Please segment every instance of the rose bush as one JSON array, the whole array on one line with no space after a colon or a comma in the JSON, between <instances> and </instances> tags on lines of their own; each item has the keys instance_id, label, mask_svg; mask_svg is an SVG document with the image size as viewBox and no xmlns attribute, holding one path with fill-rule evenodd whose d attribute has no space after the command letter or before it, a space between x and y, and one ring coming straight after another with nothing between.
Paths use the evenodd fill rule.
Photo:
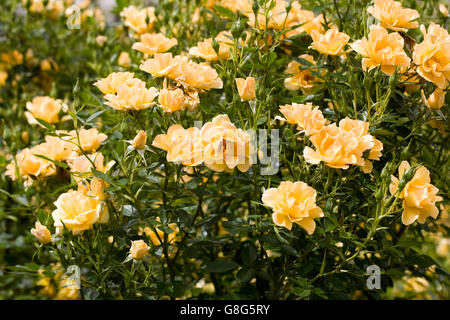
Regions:
<instances>
[{"instance_id":1,"label":"rose bush","mask_svg":"<svg viewBox=\"0 0 450 320\"><path fill-rule=\"evenodd\" d=\"M348 0L331 1L245 0L161 0L151 5L143 0L117 0L113 11L115 21L107 21L93 0L3 0L0 5L0 191L0 299L381 299L404 298L448 299L450 279L448 195L449 176L448 89L450 78L450 42L447 7L438 1ZM368 267L375 265L381 269L381 289L371 290L367 285ZM78 278L69 272L75 268L80 271Z\"/></svg>"}]
</instances>

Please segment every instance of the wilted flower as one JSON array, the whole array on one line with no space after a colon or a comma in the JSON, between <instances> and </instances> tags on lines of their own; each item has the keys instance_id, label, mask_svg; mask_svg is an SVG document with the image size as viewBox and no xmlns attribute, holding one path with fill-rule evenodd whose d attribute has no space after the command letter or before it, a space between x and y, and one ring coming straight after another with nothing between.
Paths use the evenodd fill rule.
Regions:
<instances>
[{"instance_id":1,"label":"wilted flower","mask_svg":"<svg viewBox=\"0 0 450 320\"><path fill-rule=\"evenodd\" d=\"M31 232L32 235L36 237L36 238L40 243L44 245L50 242L51 240L51 234L47 227L43 225L38 221L36 221L35 224L35 228L32 228L30 232Z\"/></svg>"},{"instance_id":2,"label":"wilted flower","mask_svg":"<svg viewBox=\"0 0 450 320\"><path fill-rule=\"evenodd\" d=\"M298 130L302 130L308 135L312 135L316 133L324 126L325 126L326 120L320 110L317 106L314 107L310 101L309 103L305 104L299 104L295 103L288 105L280 106L280 112L286 117L286 121L291 124L296 124Z\"/></svg>"},{"instance_id":3,"label":"wilted flower","mask_svg":"<svg viewBox=\"0 0 450 320\"><path fill-rule=\"evenodd\" d=\"M396 31L400 31L407 32L408 29L416 28L419 26L418 22L411 21L420 17L419 13L415 10L407 8L402 8L402 4L399 2L391 0L374 0L374 6L370 7L366 10L378 20L380 21L382 27L390 29Z\"/></svg>"},{"instance_id":4,"label":"wilted flower","mask_svg":"<svg viewBox=\"0 0 450 320\"><path fill-rule=\"evenodd\" d=\"M137 79L132 79L118 86L116 94L107 94L104 98L109 102L105 102L105 104L117 110L140 110L148 108L155 104L154 100L158 94L158 90L156 88L152 87L148 89L145 86L145 82Z\"/></svg>"},{"instance_id":5,"label":"wilted flower","mask_svg":"<svg viewBox=\"0 0 450 320\"><path fill-rule=\"evenodd\" d=\"M167 51L177 44L177 40L173 38L173 39L166 38L162 33L155 34L151 34L148 33L140 35L140 42L133 43L132 49L142 52L146 54L153 55L156 53L162 53Z\"/></svg>"},{"instance_id":6,"label":"wilted flower","mask_svg":"<svg viewBox=\"0 0 450 320\"><path fill-rule=\"evenodd\" d=\"M294 183L290 181L282 181L278 188L271 188L264 191L262 198L264 204L272 208L274 212L272 216L273 220L276 225L285 227L290 230L291 230L293 222L299 225L309 234L313 234L316 226L314 219L319 218L324 216L322 209L316 205L316 190L301 181L298 181Z\"/></svg>"},{"instance_id":7,"label":"wilted flower","mask_svg":"<svg viewBox=\"0 0 450 320\"><path fill-rule=\"evenodd\" d=\"M413 177L405 184L398 197L403 200L402 224L409 225L417 220L421 224L425 223L426 218L430 216L436 219L438 215L439 211L435 203L442 200L442 197L436 195L440 190L430 183L430 173L425 167L419 166L415 172ZM391 183L389 187L391 194L395 194L398 190L400 184L404 178L404 174L410 169L410 164L406 161L402 161L398 170L399 176L398 180L395 176L391 176Z\"/></svg>"},{"instance_id":8,"label":"wilted flower","mask_svg":"<svg viewBox=\"0 0 450 320\"><path fill-rule=\"evenodd\" d=\"M54 123L59 122L58 114L62 107L61 100L56 100L50 97L46 96L40 96L33 98L32 102L27 102L26 107L28 111L25 114L29 124L40 124L36 119L44 120L49 123Z\"/></svg>"},{"instance_id":9,"label":"wilted flower","mask_svg":"<svg viewBox=\"0 0 450 320\"><path fill-rule=\"evenodd\" d=\"M329 29L325 34L321 34L321 33L315 30L312 31L311 36L313 40L311 47L316 50L323 54L328 55L341 55L345 53L344 50L345 45L347 44L350 38L346 33L340 32L336 29Z\"/></svg>"},{"instance_id":10,"label":"wilted flower","mask_svg":"<svg viewBox=\"0 0 450 320\"><path fill-rule=\"evenodd\" d=\"M148 245L142 240L135 240L137 241L132 241L132 244L130 250L130 254L132 258L136 260L140 260L144 258L148 253L149 249Z\"/></svg>"},{"instance_id":11,"label":"wilted flower","mask_svg":"<svg viewBox=\"0 0 450 320\"><path fill-rule=\"evenodd\" d=\"M364 57L362 60L362 67L364 71L380 66L382 71L388 75L392 75L395 71L397 66L404 70L410 66L410 59L403 50L404 40L401 35L396 32L389 34L382 26L371 25L368 40L365 38L356 41L350 45L352 49L360 54Z\"/></svg>"},{"instance_id":12,"label":"wilted flower","mask_svg":"<svg viewBox=\"0 0 450 320\"><path fill-rule=\"evenodd\" d=\"M255 100L256 96L255 87L255 78L253 77L247 77L246 79L240 78L236 78L235 80L238 91L240 96L242 100L250 101Z\"/></svg>"},{"instance_id":13,"label":"wilted flower","mask_svg":"<svg viewBox=\"0 0 450 320\"><path fill-rule=\"evenodd\" d=\"M113 72L105 78L103 78L95 82L94 85L104 94L114 94L116 93L119 86L129 80L134 78L134 73L128 72Z\"/></svg>"},{"instance_id":14,"label":"wilted flower","mask_svg":"<svg viewBox=\"0 0 450 320\"><path fill-rule=\"evenodd\" d=\"M446 92L439 88L436 88L432 94L427 98L426 97L422 89L421 92L422 99L426 106L431 109L436 110L440 109L444 104L445 102L445 98Z\"/></svg>"}]
</instances>

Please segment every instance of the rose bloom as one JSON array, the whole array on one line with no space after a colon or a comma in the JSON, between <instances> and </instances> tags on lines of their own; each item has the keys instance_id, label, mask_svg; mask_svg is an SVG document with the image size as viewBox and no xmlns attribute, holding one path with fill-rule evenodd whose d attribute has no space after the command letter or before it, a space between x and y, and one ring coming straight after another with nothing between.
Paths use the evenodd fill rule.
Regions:
<instances>
[{"instance_id":1,"label":"rose bloom","mask_svg":"<svg viewBox=\"0 0 450 320\"><path fill-rule=\"evenodd\" d=\"M313 234L316 226L314 219L319 218L324 216L322 209L316 205L316 198L317 194L316 190L309 186L305 183L300 181L296 182L286 181L280 183L279 188L271 188L264 191L262 198L262 202L267 206L272 208L274 212L272 216L273 220L276 225L285 227L290 230L291 230L293 222L299 225L310 235Z\"/></svg>"},{"instance_id":2,"label":"rose bloom","mask_svg":"<svg viewBox=\"0 0 450 320\"><path fill-rule=\"evenodd\" d=\"M217 115L212 121L205 124L201 129L201 133L203 148L203 157L205 165L210 169L219 172L226 171L231 172L236 166L240 172L247 172L254 162L253 160L254 150L251 140L250 134L242 130L236 128L227 115Z\"/></svg>"},{"instance_id":3,"label":"rose bloom","mask_svg":"<svg viewBox=\"0 0 450 320\"><path fill-rule=\"evenodd\" d=\"M440 190L430 183L430 173L425 167L419 166L413 177L405 186L398 197L403 200L402 224L409 225L417 220L422 224L425 222L426 218L430 216L436 219L439 213L439 211L435 203L438 201L442 201L442 197L436 195ZM399 176L398 180L395 176L391 176L391 183L389 187L391 194L395 194L398 189L399 181L403 176L406 171L410 168L410 164L406 161L402 161L398 170Z\"/></svg>"},{"instance_id":4,"label":"rose bloom","mask_svg":"<svg viewBox=\"0 0 450 320\"><path fill-rule=\"evenodd\" d=\"M251 101L255 100L256 96L255 87L255 78L253 77L247 77L246 79L240 78L236 78L235 80L239 95L240 95L241 99L247 101Z\"/></svg>"},{"instance_id":5,"label":"rose bloom","mask_svg":"<svg viewBox=\"0 0 450 320\"><path fill-rule=\"evenodd\" d=\"M421 92L422 99L425 105L429 108L433 110L437 110L441 108L445 103L445 98L446 92L439 88L436 88L432 94L427 98L426 97L422 89Z\"/></svg>"},{"instance_id":6,"label":"rose bloom","mask_svg":"<svg viewBox=\"0 0 450 320\"><path fill-rule=\"evenodd\" d=\"M408 68L410 65L410 59L403 50L404 40L401 35L396 32L389 34L387 30L380 26L372 25L370 28L370 32L367 41L366 37L351 44L351 48L363 56L362 63L362 67L365 72L368 68L370 70L378 66L381 66L381 71L388 75L392 75L398 66L404 69Z\"/></svg>"},{"instance_id":7,"label":"rose bloom","mask_svg":"<svg viewBox=\"0 0 450 320\"><path fill-rule=\"evenodd\" d=\"M308 163L317 164L323 161L328 167L335 168L348 169L350 164L360 166L364 173L370 173L372 169L372 163L368 160L363 158L363 154L366 150L370 150L368 159L373 160L379 160L383 146L381 142L368 133L368 123L363 121L346 118L339 121L339 128L335 123L324 127L318 132L311 136L310 140L316 149L316 151L306 146L303 153L305 159Z\"/></svg>"},{"instance_id":8,"label":"rose bloom","mask_svg":"<svg viewBox=\"0 0 450 320\"><path fill-rule=\"evenodd\" d=\"M209 65L201 65L189 60L187 57L177 56L173 58L171 53L166 53L164 54L155 54L153 59L146 60L140 67L140 69L151 74L155 77L165 76L181 83L185 86L194 88L198 90L221 89L223 86L223 82L218 76L217 71Z\"/></svg>"},{"instance_id":9,"label":"rose bloom","mask_svg":"<svg viewBox=\"0 0 450 320\"><path fill-rule=\"evenodd\" d=\"M16 167L17 162L17 165L19 176L26 180L24 182L26 186L33 184L33 180L31 177L38 179L44 178L56 174L56 168L53 162L47 160L40 157L35 156L35 154L42 154L41 151L34 148L26 148L20 151L16 156L16 162L13 161L7 165L5 175L10 177L13 180L17 180Z\"/></svg>"},{"instance_id":10,"label":"rose bloom","mask_svg":"<svg viewBox=\"0 0 450 320\"><path fill-rule=\"evenodd\" d=\"M165 88L160 91L160 92L158 100L164 111L169 112L175 112L184 109L184 103L185 99L184 95L183 90L182 90L178 88L174 90L170 90Z\"/></svg>"},{"instance_id":11,"label":"rose bloom","mask_svg":"<svg viewBox=\"0 0 450 320\"><path fill-rule=\"evenodd\" d=\"M9 52L4 52L0 54L0 58L5 64L7 69L11 68L17 65L19 65L23 63L23 54L16 50Z\"/></svg>"},{"instance_id":12,"label":"rose bloom","mask_svg":"<svg viewBox=\"0 0 450 320\"><path fill-rule=\"evenodd\" d=\"M106 36L100 35L96 37L96 42L98 46L103 47L104 43L109 39Z\"/></svg>"},{"instance_id":13,"label":"rose bloom","mask_svg":"<svg viewBox=\"0 0 450 320\"><path fill-rule=\"evenodd\" d=\"M310 101L309 103L305 104L300 104L294 103L290 105L288 104L280 107L280 112L286 117L286 121L291 124L296 124L298 130L302 130L308 135L312 135L316 133L326 124L326 120L320 110L317 106L314 107Z\"/></svg>"},{"instance_id":14,"label":"rose bloom","mask_svg":"<svg viewBox=\"0 0 450 320\"><path fill-rule=\"evenodd\" d=\"M131 59L129 55L126 51L122 51L119 56L118 61L118 65L127 68L129 68L131 64Z\"/></svg>"},{"instance_id":15,"label":"rose bloom","mask_svg":"<svg viewBox=\"0 0 450 320\"><path fill-rule=\"evenodd\" d=\"M80 290L75 279L65 277L59 281L59 289L55 297L54 296L54 300L79 300L81 299Z\"/></svg>"},{"instance_id":16,"label":"rose bloom","mask_svg":"<svg viewBox=\"0 0 450 320\"><path fill-rule=\"evenodd\" d=\"M440 88L444 89L448 86L450 79L450 38L448 31L436 24L431 23L427 30L421 25L421 30L424 35L424 41L415 45L413 53L413 62L418 66L417 71L421 77L433 83Z\"/></svg>"},{"instance_id":17,"label":"rose bloom","mask_svg":"<svg viewBox=\"0 0 450 320\"><path fill-rule=\"evenodd\" d=\"M153 146L167 151L167 160L171 162L179 162L184 165L195 166L201 164L203 160L202 153L202 144L201 133L199 129L195 127L193 127L186 129L179 125L173 125L168 129L167 134L160 134L156 136L152 143Z\"/></svg>"},{"instance_id":18,"label":"rose bloom","mask_svg":"<svg viewBox=\"0 0 450 320\"><path fill-rule=\"evenodd\" d=\"M135 32L140 34L145 33L153 28L153 24L156 19L154 12L155 11L153 7L150 7L139 10L134 6L130 6L125 8L120 12L120 16L124 19L124 24L128 27ZM148 23L146 22L148 17Z\"/></svg>"},{"instance_id":19,"label":"rose bloom","mask_svg":"<svg viewBox=\"0 0 450 320\"><path fill-rule=\"evenodd\" d=\"M374 6L370 7L366 10L378 20L380 21L382 27L396 31L408 32L408 29L416 28L419 26L418 22L411 21L420 17L419 13L415 10L407 8L402 8L402 4L399 2L391 0L374 0Z\"/></svg>"},{"instance_id":20,"label":"rose bloom","mask_svg":"<svg viewBox=\"0 0 450 320\"><path fill-rule=\"evenodd\" d=\"M136 241L132 241L131 247L130 250L130 254L134 260L140 260L142 259L148 254L149 248L147 244L142 240L138 240Z\"/></svg>"},{"instance_id":21,"label":"rose bloom","mask_svg":"<svg viewBox=\"0 0 450 320\"><path fill-rule=\"evenodd\" d=\"M115 163L114 159L110 161L104 166L104 157L101 152L95 152L97 153L90 154L86 156L84 155L68 159L68 163L71 173L74 173L74 179L79 183L83 177L87 177L92 176L92 168L94 163L95 169L101 172L105 173L109 171Z\"/></svg>"},{"instance_id":22,"label":"rose bloom","mask_svg":"<svg viewBox=\"0 0 450 320\"><path fill-rule=\"evenodd\" d=\"M447 8L445 4L441 3L440 5L439 3L439 10L441 14L445 17L449 17L448 16L449 13Z\"/></svg>"},{"instance_id":23,"label":"rose bloom","mask_svg":"<svg viewBox=\"0 0 450 320\"><path fill-rule=\"evenodd\" d=\"M104 193L104 188L110 185L100 178L94 177L89 181L86 179L81 180L78 182L78 186L77 190L87 195L95 197L99 200L106 200L108 197L108 195Z\"/></svg>"},{"instance_id":24,"label":"rose bloom","mask_svg":"<svg viewBox=\"0 0 450 320\"><path fill-rule=\"evenodd\" d=\"M76 146L70 142L55 136L45 136L45 142L38 145L33 148L35 154L39 154L45 156L50 159L57 161L64 161L70 158L73 154ZM56 132L62 134L66 131L58 131Z\"/></svg>"},{"instance_id":25,"label":"rose bloom","mask_svg":"<svg viewBox=\"0 0 450 320\"><path fill-rule=\"evenodd\" d=\"M40 243L44 245L50 242L51 240L51 234L47 227L43 225L38 221L36 221L35 224L35 228L32 228L30 231L32 235L36 237L36 238Z\"/></svg>"},{"instance_id":26,"label":"rose bloom","mask_svg":"<svg viewBox=\"0 0 450 320\"><path fill-rule=\"evenodd\" d=\"M56 209L51 213L54 221L54 225L57 229L57 233L60 234L64 225L75 235L79 234L86 230L91 229L94 223L106 223L109 219L109 215L106 207L103 208L101 201L92 195L87 195L80 191L70 190L66 193L61 194L55 202Z\"/></svg>"},{"instance_id":27,"label":"rose bloom","mask_svg":"<svg viewBox=\"0 0 450 320\"><path fill-rule=\"evenodd\" d=\"M164 232L158 228L155 228L156 232L151 228L147 227L142 231L149 237L152 242L154 246L159 246L164 240ZM169 223L168 227L174 231L167 235L167 239L168 243L171 243L177 239L177 234L179 230L179 229L176 223L171 223L170 225ZM159 221L159 218L156 219Z\"/></svg>"},{"instance_id":28,"label":"rose bloom","mask_svg":"<svg viewBox=\"0 0 450 320\"><path fill-rule=\"evenodd\" d=\"M344 50L345 45L347 44L350 38L346 33L340 32L336 29L329 29L324 35L315 30L312 31L311 36L313 40L311 47L321 53L327 55L341 55L345 53Z\"/></svg>"},{"instance_id":29,"label":"rose bloom","mask_svg":"<svg viewBox=\"0 0 450 320\"><path fill-rule=\"evenodd\" d=\"M147 135L145 131L144 130L140 130L133 140L132 143L133 148L138 149L136 150L141 150L145 149L147 139Z\"/></svg>"},{"instance_id":30,"label":"rose bloom","mask_svg":"<svg viewBox=\"0 0 450 320\"><path fill-rule=\"evenodd\" d=\"M217 35L215 39L219 45L219 54L217 54L212 45L213 40L210 38L204 40L198 43L197 46L193 47L189 50L189 54L196 57L200 57L208 61L216 61L220 59L225 60L229 59L231 55L230 54L230 49L234 42L228 37L232 37L230 31L222 31Z\"/></svg>"},{"instance_id":31,"label":"rose bloom","mask_svg":"<svg viewBox=\"0 0 450 320\"><path fill-rule=\"evenodd\" d=\"M75 130L70 131L69 134L71 136L70 140L78 145L78 140L79 138L80 148L86 152L94 152L100 147L101 143L107 139L107 135L99 132L96 128L92 128L88 129L80 129L78 132L78 139L77 134ZM78 149L79 153L81 153L79 150Z\"/></svg>"},{"instance_id":32,"label":"rose bloom","mask_svg":"<svg viewBox=\"0 0 450 320\"><path fill-rule=\"evenodd\" d=\"M151 34L148 33L140 35L140 42L133 43L132 49L142 52L146 54L153 55L156 53L162 53L167 51L177 44L177 39L172 39L166 38L162 33L155 34Z\"/></svg>"},{"instance_id":33,"label":"rose bloom","mask_svg":"<svg viewBox=\"0 0 450 320\"><path fill-rule=\"evenodd\" d=\"M50 97L46 96L39 96L34 98L31 102L27 102L26 107L28 111L24 113L26 117L29 124L36 124L40 123L35 119L43 120L49 123L55 123L59 122L58 114L62 107L61 100L56 100Z\"/></svg>"},{"instance_id":34,"label":"rose bloom","mask_svg":"<svg viewBox=\"0 0 450 320\"><path fill-rule=\"evenodd\" d=\"M104 98L109 102L105 102L105 104L117 110L140 110L148 108L155 104L154 100L158 94L158 90L156 88L152 87L148 89L145 86L145 82L137 79L131 79L134 80L130 87L127 82L120 85L117 89L117 94L107 94Z\"/></svg>"},{"instance_id":35,"label":"rose bloom","mask_svg":"<svg viewBox=\"0 0 450 320\"><path fill-rule=\"evenodd\" d=\"M294 91L301 89L304 94L308 94L312 92L317 82L321 80L312 74L312 70L304 69L299 69L302 65L298 62L294 60L288 64L287 68L285 72L292 75L291 77L287 77L284 82L285 87L289 90ZM315 65L316 63L311 55L305 54L298 57L310 62L311 64Z\"/></svg>"},{"instance_id":36,"label":"rose bloom","mask_svg":"<svg viewBox=\"0 0 450 320\"><path fill-rule=\"evenodd\" d=\"M8 77L8 73L4 71L0 71L0 89L5 84Z\"/></svg>"},{"instance_id":37,"label":"rose bloom","mask_svg":"<svg viewBox=\"0 0 450 320\"><path fill-rule=\"evenodd\" d=\"M95 82L94 85L104 94L114 94L116 93L119 86L129 80L134 78L134 73L128 72L113 72L105 78L103 78Z\"/></svg>"},{"instance_id":38,"label":"rose bloom","mask_svg":"<svg viewBox=\"0 0 450 320\"><path fill-rule=\"evenodd\" d=\"M266 23L266 16L262 8L258 13L257 19L249 4L247 11L242 13L249 18L248 24L252 27L257 27L263 31L267 22L267 28L279 30L290 25L291 22L295 17L292 11L289 14L285 11L289 1L284 0L275 0L275 6L268 12L267 21ZM257 20L257 26L256 23L256 18Z\"/></svg>"}]
</instances>

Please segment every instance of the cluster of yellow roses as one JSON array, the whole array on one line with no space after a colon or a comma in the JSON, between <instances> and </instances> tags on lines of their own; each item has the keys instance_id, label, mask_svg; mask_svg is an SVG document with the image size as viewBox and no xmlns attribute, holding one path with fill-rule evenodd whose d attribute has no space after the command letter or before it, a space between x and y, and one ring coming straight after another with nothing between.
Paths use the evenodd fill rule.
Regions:
<instances>
[{"instance_id":1,"label":"cluster of yellow roses","mask_svg":"<svg viewBox=\"0 0 450 320\"><path fill-rule=\"evenodd\" d=\"M210 169L219 172L226 171L230 172L236 167L242 172L246 172L254 162L254 148L250 134L244 130L236 128L227 115L218 115L210 122L204 124L202 128L193 127L186 129L179 125L173 125L168 129L167 134L160 134L154 138L152 145L163 150L167 151L167 160L180 163L184 165L196 166L203 163Z\"/></svg>"}]
</instances>

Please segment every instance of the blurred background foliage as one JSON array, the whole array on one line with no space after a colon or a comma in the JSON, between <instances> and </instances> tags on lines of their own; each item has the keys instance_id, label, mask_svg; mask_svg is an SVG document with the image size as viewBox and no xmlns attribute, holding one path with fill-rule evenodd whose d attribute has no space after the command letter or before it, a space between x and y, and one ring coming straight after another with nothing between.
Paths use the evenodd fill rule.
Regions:
<instances>
[{"instance_id":1,"label":"blurred background foliage","mask_svg":"<svg viewBox=\"0 0 450 320\"><path fill-rule=\"evenodd\" d=\"M239 55L214 65L224 83L224 89L200 94L201 105L193 112L165 114L157 107L134 113L119 112L104 105L99 91L91 84L115 71L130 71L150 86L162 87L162 82L139 70L142 54L132 49L133 35L120 21L118 14L124 7L133 4L142 8L151 2L118 0L108 25L94 2L83 9L81 29L68 29L66 14L34 13L20 0L2 0L0 6L0 54L17 50L23 58L6 66L8 77L0 89L0 299L37 299L58 298L58 280L69 265L81 266L82 280L81 296L85 299L158 299L162 298L227 299L448 299L450 269L448 199L448 102L437 114L424 107L419 91L407 95L397 76L389 77L376 70L364 73L358 56L352 51L345 60L335 59L322 60L317 52L309 48L311 41L305 34L282 40L279 31L249 29L245 17L219 7L209 7L199 0L162 0L155 4L158 19L153 29L179 41L170 52L180 55L201 40L231 29L235 37L248 30L253 42L240 48ZM6 167L18 150L41 143L56 127L30 126L25 117L26 103L39 94L64 100L69 107L68 119L57 124L56 129L97 128L109 136L100 150L107 160L115 160L116 164L107 176L111 218L109 224L99 225L77 237L65 232L61 240L42 247L29 232L37 220L51 228L51 215L58 195L77 185L61 167L59 174L26 188L18 181L13 181L4 175ZM189 168L166 161L164 152L155 148L146 153L145 161L136 153L127 154L127 142L141 129L146 130L149 142L175 122L189 128L196 119L205 122L224 112L238 128L279 128L281 137L280 170L275 176L260 175L261 164L254 165L247 173L215 173L202 166ZM297 140L294 128L271 121L278 113L278 105L310 102L320 107L326 118L335 122L345 117L364 120L371 116L367 96L376 101L387 98L386 110L372 119L370 131L384 143L383 158L375 162L372 174L366 176L356 168L341 170L307 164L301 155L305 141ZM444 197L438 219L406 227L400 223L401 207L381 222L373 238L365 241L372 226L377 191L382 189L386 198L388 181L380 175L383 168L397 176L396 167L404 159L422 164L430 170L432 182ZM316 232L310 236L297 226L292 231L274 226L270 211L261 204L263 187L276 186L283 180L303 181L318 190L318 203L326 215L318 220ZM372 1L364 0L308 1L299 1L304 8L321 13L351 37L352 42L367 34L369 24L375 21L365 11ZM322 82L310 95L289 91L284 87L286 65L304 52L313 55L318 63L318 75L323 70ZM143 238L140 228L152 225L170 233L169 224L176 222L180 230L179 241L151 247L151 260L123 263L131 241ZM403 5L421 12L420 23L428 25L432 20L448 29L448 19L439 14L437 1L407 1ZM233 80L251 74L257 79L257 112L253 113L248 105L240 99ZM382 270L382 290L367 290L365 268L377 264ZM130 55L131 63L127 68L118 65L119 54L124 51ZM201 13L201 25L189 22L198 6ZM417 28L407 33L413 38L422 39ZM100 34L108 38L102 46L95 40ZM424 86L429 94L433 86Z\"/></svg>"}]
</instances>

